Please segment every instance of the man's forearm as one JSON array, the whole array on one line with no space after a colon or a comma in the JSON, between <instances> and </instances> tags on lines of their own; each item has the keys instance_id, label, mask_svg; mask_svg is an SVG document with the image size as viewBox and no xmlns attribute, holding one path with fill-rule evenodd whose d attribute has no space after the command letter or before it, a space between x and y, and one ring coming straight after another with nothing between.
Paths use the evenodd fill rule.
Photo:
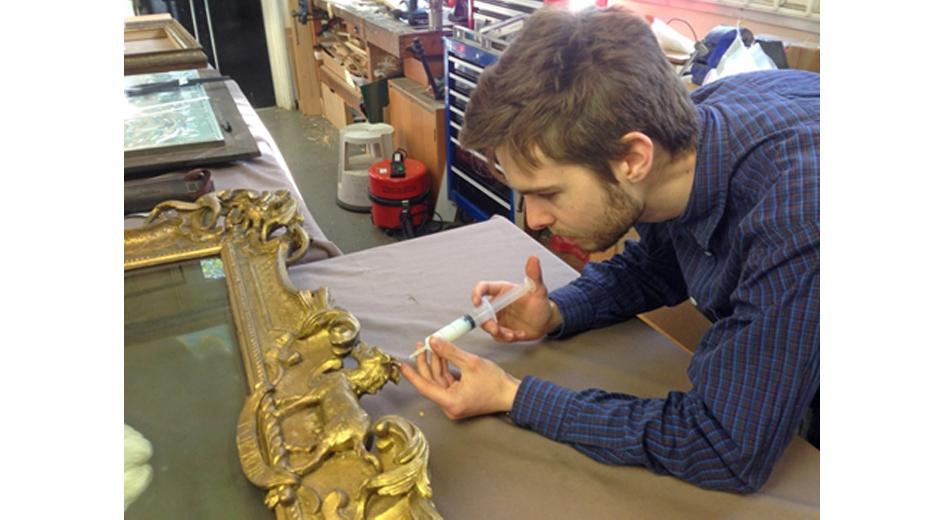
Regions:
<instances>
[{"instance_id":1,"label":"man's forearm","mask_svg":"<svg viewBox=\"0 0 950 520\"><path fill-rule=\"evenodd\" d=\"M649 399L592 389L576 392L528 375L520 383L510 414L514 423L556 441L567 443L597 461L608 464L644 466L660 474L669 474L706 488L745 493L754 491L762 485L771 468L759 473L762 468L747 464L741 457L728 432L706 415L704 407L691 396L680 392L671 392L666 399Z\"/></svg>"},{"instance_id":2,"label":"man's forearm","mask_svg":"<svg viewBox=\"0 0 950 520\"><path fill-rule=\"evenodd\" d=\"M662 260L667 256L665 249L648 251L639 245L629 245L623 252L606 261L587 264L579 277L570 283L551 292L548 296L557 306L560 330L552 327L555 337L565 337L580 331L596 328L627 320L636 315L664 305L674 305L686 299L687 293L684 280L676 267Z\"/></svg>"}]
</instances>

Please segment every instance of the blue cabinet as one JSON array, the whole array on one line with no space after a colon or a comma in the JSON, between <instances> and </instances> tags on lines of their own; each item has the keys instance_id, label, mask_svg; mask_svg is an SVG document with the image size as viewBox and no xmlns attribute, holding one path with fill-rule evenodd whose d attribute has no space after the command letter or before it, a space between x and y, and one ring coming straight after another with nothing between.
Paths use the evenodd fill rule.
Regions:
<instances>
[{"instance_id":1,"label":"blue cabinet","mask_svg":"<svg viewBox=\"0 0 950 520\"><path fill-rule=\"evenodd\" d=\"M458 137L463 126L465 109L481 73L498 59L500 52L493 52L454 37L445 39L444 67L446 91L446 168L447 192L449 199L470 217L479 221L488 219L493 215L501 215L521 225L515 192L490 175L485 157L479 153L462 148Z\"/></svg>"}]
</instances>

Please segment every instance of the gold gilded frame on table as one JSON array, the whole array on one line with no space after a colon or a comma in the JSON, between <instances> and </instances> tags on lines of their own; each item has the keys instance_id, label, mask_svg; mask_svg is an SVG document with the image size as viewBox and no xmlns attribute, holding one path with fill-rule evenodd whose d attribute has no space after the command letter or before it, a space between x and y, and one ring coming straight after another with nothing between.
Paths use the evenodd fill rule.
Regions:
<instances>
[{"instance_id":1,"label":"gold gilded frame on table","mask_svg":"<svg viewBox=\"0 0 950 520\"><path fill-rule=\"evenodd\" d=\"M299 291L290 282L285 266L304 255L309 241L295 202L286 190L259 193L247 190L225 190L207 194L193 203L170 201L156 205L141 228L125 230L125 270L218 255L223 263L230 305L250 393L236 422L238 454L246 478L267 491L264 500L280 519L441 518L433 505L428 466L428 442L414 424L399 416L385 416L373 421L358 403L360 395L378 392L388 381L398 382L399 371L392 357L358 339L360 323L351 314L334 306L327 288ZM347 356L358 362L356 368L343 368ZM374 440L375 448L366 450L367 440Z\"/></svg>"}]
</instances>

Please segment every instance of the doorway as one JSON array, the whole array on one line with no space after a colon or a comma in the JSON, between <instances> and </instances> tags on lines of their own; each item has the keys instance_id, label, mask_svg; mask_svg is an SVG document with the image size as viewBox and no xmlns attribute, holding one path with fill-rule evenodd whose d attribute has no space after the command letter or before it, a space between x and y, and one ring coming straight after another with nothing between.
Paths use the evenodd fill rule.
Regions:
<instances>
[{"instance_id":1,"label":"doorway","mask_svg":"<svg viewBox=\"0 0 950 520\"><path fill-rule=\"evenodd\" d=\"M210 63L220 74L229 76L236 81L254 108L275 106L275 97L265 35L262 9L260 0L133 0L136 14L168 13L201 43Z\"/></svg>"}]
</instances>

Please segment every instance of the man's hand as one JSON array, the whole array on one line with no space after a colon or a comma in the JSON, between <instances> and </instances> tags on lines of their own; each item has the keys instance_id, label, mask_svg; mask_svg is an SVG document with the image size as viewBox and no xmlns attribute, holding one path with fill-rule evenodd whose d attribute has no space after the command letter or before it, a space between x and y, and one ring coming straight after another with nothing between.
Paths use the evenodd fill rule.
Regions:
<instances>
[{"instance_id":1,"label":"man's hand","mask_svg":"<svg viewBox=\"0 0 950 520\"><path fill-rule=\"evenodd\" d=\"M437 404L449 418L454 420L472 416L501 412L507 412L511 410L520 382L491 361L471 354L438 337L431 337L429 342L433 352L429 361L425 352L416 357L416 370L408 363L401 363L400 368L403 375L422 395ZM449 369L449 363L459 368L460 374L457 378ZM417 343L417 348L421 348L423 343Z\"/></svg>"},{"instance_id":2,"label":"man's hand","mask_svg":"<svg viewBox=\"0 0 950 520\"><path fill-rule=\"evenodd\" d=\"M528 293L497 314L498 321L488 320L481 327L497 341L506 343L538 339L560 327L562 320L560 313L553 301L548 299L548 292L543 282L539 258L531 255L526 262L525 273L535 284L534 290ZM472 289L472 302L477 308L484 296L496 297L514 287L513 283L502 281L480 281Z\"/></svg>"}]
</instances>

